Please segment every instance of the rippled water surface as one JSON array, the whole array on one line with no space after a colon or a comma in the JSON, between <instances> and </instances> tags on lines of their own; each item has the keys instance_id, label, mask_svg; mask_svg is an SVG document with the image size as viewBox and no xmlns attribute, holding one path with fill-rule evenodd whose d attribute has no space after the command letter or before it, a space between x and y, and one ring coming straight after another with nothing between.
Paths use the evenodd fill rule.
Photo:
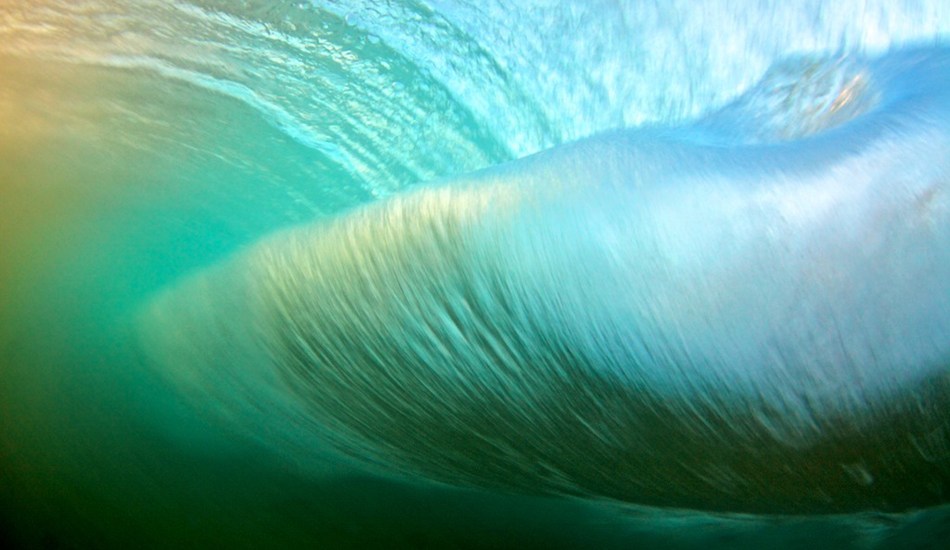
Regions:
<instances>
[{"instance_id":1,"label":"rippled water surface","mask_svg":"<svg viewBox=\"0 0 950 550\"><path fill-rule=\"evenodd\" d=\"M24 548L248 547L385 548L844 548L937 548L950 537L946 512L938 509L901 515L729 517L658 508L608 506L595 499L573 499L391 478L328 451L317 463L267 443L280 427L246 429L216 420L205 409L167 387L136 342L133 318L160 289L225 258L275 230L326 219L413 189L423 182L468 173L616 128L670 128L714 112L708 128L731 128L754 141L779 141L813 134L874 108L876 96L865 91L860 60L907 45L927 51L942 45L950 28L950 4L938 1L669 2L552 0L466 2L460 0L306 1L0 0L0 541ZM927 504L947 503L947 488L937 488Z\"/></svg>"}]
</instances>

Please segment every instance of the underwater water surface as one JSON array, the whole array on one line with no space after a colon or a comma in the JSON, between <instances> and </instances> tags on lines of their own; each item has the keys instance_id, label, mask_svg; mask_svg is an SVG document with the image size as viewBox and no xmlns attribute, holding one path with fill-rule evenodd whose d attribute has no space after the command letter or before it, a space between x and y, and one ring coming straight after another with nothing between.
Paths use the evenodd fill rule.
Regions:
<instances>
[{"instance_id":1,"label":"underwater water surface","mask_svg":"<svg viewBox=\"0 0 950 550\"><path fill-rule=\"evenodd\" d=\"M366 412L345 397L331 407L328 382L302 367L287 370L307 382L285 395L254 374L263 345L248 344L271 320L257 315L256 287L231 273L256 273L264 281L282 260L298 268L264 304L293 299L317 279L289 253L257 266L258 240L402 204L418 233L457 237L449 222L413 223L442 208L493 221L522 198L507 192L410 204L429 180L467 182L467 174L555 148L519 165L541 174L524 192L608 181L603 163L590 161L616 129L634 129L629 142L647 152L622 168L640 181L671 179L704 162L712 172L793 179L814 169L833 184L863 171L835 161L835 151L889 177L941 181L948 131L944 38L950 29L950 5L940 1L668 2L553 0L465 2L460 0L304 1L0 0L0 540L15 548L797 548L944 548L950 538L948 412L945 385L914 404L927 416L929 435L899 439L917 458L880 470L856 461L833 466L847 483L823 505L815 495L794 498L795 473L761 501L739 494L712 500L645 482L602 446L547 426L543 437L523 432L522 417L496 416L471 388L507 382L482 373L458 378L475 395L458 432L441 410ZM399 251L418 245L407 233L391 239L385 223L358 233L340 229L319 245L355 286L379 273L395 274L356 302L335 287L311 298L329 320L312 325L306 345L280 340L289 363L335 362L326 342L345 342L367 364L388 365L414 333L434 333L433 342L465 322L385 308L386 294L419 277L455 281L442 263L374 272L372 250ZM934 365L911 361L902 372L947 371L946 287L929 280L935 316L919 320L921 339L939 352ZM580 203L583 226L570 214L551 233L557 243L585 248L584 238L626 205L600 196ZM539 471L525 470L500 438L466 455L480 425L510 427ZM946 229L946 183L924 191L918 204L936 236ZM409 393L404 402L445 391L381 376L340 386ZM423 326L374 348L360 331L366 319ZM498 261L515 281L527 278L533 258L511 254ZM183 316L148 318L145 312L170 289L183 289L168 310ZM874 372L865 387L882 393L901 376ZM907 272L928 273L927 266L907 246ZM498 338L505 320L488 316L481 332ZM524 230L509 250L532 250L534 234ZM516 167L485 176L486 180L524 179ZM854 487L882 487L879 501L861 499ZM560 256L539 254L538 263L579 268ZM675 372L645 379L658 387L677 383ZM838 126L846 129L828 142L805 140ZM570 302L551 291L536 311ZM598 134L589 149L556 147ZM876 295L855 300L873 306L901 299ZM887 341L896 356L921 342ZM648 203L635 213L643 219L665 213ZM582 355L586 340L562 356L566 365ZM596 409L607 390L578 398ZM686 453L670 462L702 463L706 456ZM602 284L581 297L595 310ZM831 197L814 190L805 201L811 207ZM482 265L465 248L459 266ZM705 254L667 258L684 266ZM240 375L218 377L222 366L240 368ZM498 397L504 405L526 396L514 392ZM354 322L328 325L341 310ZM709 208L732 204L715 193ZM453 377L461 360L442 363ZM858 404L866 395L841 391ZM737 150L765 144L752 155ZM932 256L946 260L944 244Z\"/></svg>"}]
</instances>

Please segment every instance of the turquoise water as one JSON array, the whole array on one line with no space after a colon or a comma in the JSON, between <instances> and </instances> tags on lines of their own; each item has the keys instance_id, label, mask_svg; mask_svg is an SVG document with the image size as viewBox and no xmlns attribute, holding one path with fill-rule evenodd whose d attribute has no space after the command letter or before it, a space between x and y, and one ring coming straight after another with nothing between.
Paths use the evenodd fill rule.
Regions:
<instances>
[{"instance_id":1,"label":"turquoise water","mask_svg":"<svg viewBox=\"0 0 950 550\"><path fill-rule=\"evenodd\" d=\"M235 547L402 548L802 548L940 548L949 531L942 486L898 509L862 505L853 515L729 515L604 502L615 494L534 487L492 460L454 476L420 466L411 453L392 476L381 458L302 437L293 422L224 384L197 396L167 382L172 366L142 347L137 318L155 296L281 229L327 220L418 188L420 183L465 174L616 128L669 128L718 112L690 136L747 136L751 143L799 139L859 116L876 105L873 93L861 95L861 60L907 45L934 52L950 27L950 9L939 2L707 2L474 2L142 2L97 0L74 2L2 0L0 6L0 538L22 548ZM938 483L948 479L939 434L932 447ZM844 90L867 99L843 110L831 107ZM847 474L862 480L867 472L848 464ZM778 96L794 105L788 109L768 103ZM201 336L217 319L191 331ZM934 339L947 342L937 321Z\"/></svg>"}]
</instances>

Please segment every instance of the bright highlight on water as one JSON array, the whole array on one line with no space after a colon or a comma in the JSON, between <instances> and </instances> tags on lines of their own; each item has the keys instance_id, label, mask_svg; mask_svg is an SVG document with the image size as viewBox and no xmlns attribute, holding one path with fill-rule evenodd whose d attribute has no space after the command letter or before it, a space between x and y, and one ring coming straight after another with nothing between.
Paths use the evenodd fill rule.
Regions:
<instances>
[{"instance_id":1,"label":"bright highlight on water","mask_svg":"<svg viewBox=\"0 0 950 550\"><path fill-rule=\"evenodd\" d=\"M950 148L950 53L940 45L950 16L940 5L655 5L545 1L517 8L500 3L98 3L6 3L0 7L0 360L0 539L15 547L640 548L942 548L950 525L946 499L950 467L950 214L945 154Z\"/></svg>"}]
</instances>

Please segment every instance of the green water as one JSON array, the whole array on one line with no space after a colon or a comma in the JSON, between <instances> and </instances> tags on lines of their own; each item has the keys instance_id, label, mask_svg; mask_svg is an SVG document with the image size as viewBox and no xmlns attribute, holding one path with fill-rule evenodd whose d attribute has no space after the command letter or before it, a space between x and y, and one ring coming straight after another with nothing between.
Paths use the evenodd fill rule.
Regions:
<instances>
[{"instance_id":1,"label":"green water","mask_svg":"<svg viewBox=\"0 0 950 550\"><path fill-rule=\"evenodd\" d=\"M537 2L518 9L502 3L402 2L141 2L100 0L77 2L0 0L0 540L16 548L800 548L806 545L859 548L885 530L892 547L937 548L950 529L942 513L849 520L774 519L763 523L616 509L589 502L491 494L383 479L329 459L326 476L303 475L291 460L198 414L145 366L129 326L136 309L157 290L277 229L327 217L410 188L420 182L483 168L608 128L684 120L722 104L759 78L770 62L790 51L881 48L907 41L933 40L950 26L950 16L940 4L915 8L887 4L871 9L766 6L672 7L601 3Z\"/></svg>"}]
</instances>

